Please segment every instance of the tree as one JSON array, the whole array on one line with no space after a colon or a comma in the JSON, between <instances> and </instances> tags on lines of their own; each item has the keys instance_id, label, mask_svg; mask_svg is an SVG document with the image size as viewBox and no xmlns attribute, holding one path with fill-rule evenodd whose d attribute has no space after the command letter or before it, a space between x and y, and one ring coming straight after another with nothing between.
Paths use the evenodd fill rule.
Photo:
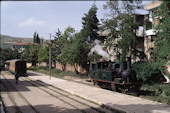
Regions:
<instances>
[{"instance_id":1,"label":"tree","mask_svg":"<svg viewBox=\"0 0 170 113\"><path fill-rule=\"evenodd\" d=\"M33 42L36 43L36 41L37 35L35 31L33 37Z\"/></svg>"},{"instance_id":2,"label":"tree","mask_svg":"<svg viewBox=\"0 0 170 113\"><path fill-rule=\"evenodd\" d=\"M21 53L21 59L24 60L28 61L29 57L29 51L30 53L29 49L29 45L25 47L25 48Z\"/></svg>"},{"instance_id":3,"label":"tree","mask_svg":"<svg viewBox=\"0 0 170 113\"><path fill-rule=\"evenodd\" d=\"M136 33L133 31L136 30L138 28L137 24L133 21L135 21L135 18L133 16L129 15L124 15L124 18L123 18L120 26L119 35L122 39L118 41L118 47L121 51L120 60L122 60L122 61L126 59L127 54L130 54L131 57L131 54L135 55L136 49Z\"/></svg>"},{"instance_id":4,"label":"tree","mask_svg":"<svg viewBox=\"0 0 170 113\"><path fill-rule=\"evenodd\" d=\"M36 43L40 44L40 41L39 34L37 34L37 38L36 41L37 39Z\"/></svg>"},{"instance_id":5,"label":"tree","mask_svg":"<svg viewBox=\"0 0 170 113\"><path fill-rule=\"evenodd\" d=\"M41 40L39 37L38 33L35 32L33 36L34 36L33 41L35 43L40 44Z\"/></svg>"},{"instance_id":6,"label":"tree","mask_svg":"<svg viewBox=\"0 0 170 113\"><path fill-rule=\"evenodd\" d=\"M161 17L162 18L160 24L156 27L156 31L155 31L157 35L154 39L155 45L154 52L156 56L156 60L154 64L155 64L155 68L157 68L162 71L163 69L164 71L164 67L163 67L165 63L167 63L170 59L170 15L169 17L170 13L170 6L169 8L170 1L168 1L164 0L163 2L155 13L157 14L155 16ZM170 65L169 63L168 65Z\"/></svg>"},{"instance_id":7,"label":"tree","mask_svg":"<svg viewBox=\"0 0 170 113\"><path fill-rule=\"evenodd\" d=\"M98 29L99 31L98 24L99 26L99 21L96 14L97 12L97 8L95 4L93 4L91 8L88 12L88 14L83 14L86 16L82 18L82 22L83 26L82 33L85 38L86 36L86 41L90 42L91 44L95 39L99 39L99 37L97 33Z\"/></svg>"},{"instance_id":8,"label":"tree","mask_svg":"<svg viewBox=\"0 0 170 113\"><path fill-rule=\"evenodd\" d=\"M32 64L32 66L36 66L36 63L38 63L38 54L37 54L39 50L40 46L39 44L33 43L34 44L29 44L29 60Z\"/></svg>"},{"instance_id":9,"label":"tree","mask_svg":"<svg viewBox=\"0 0 170 113\"><path fill-rule=\"evenodd\" d=\"M4 66L5 62L8 60L14 59L13 58L13 53L12 49L8 48L3 48L1 51L0 57L1 61L1 65Z\"/></svg>"},{"instance_id":10,"label":"tree","mask_svg":"<svg viewBox=\"0 0 170 113\"><path fill-rule=\"evenodd\" d=\"M54 39L54 40L51 41L51 57L53 64L54 62L54 66L56 69L56 61L60 61L59 62L62 60L58 59L58 56L61 52L61 47L58 45L62 45L59 43L62 43L58 40L62 38L62 35L60 30L58 28L58 30L55 35L54 37L53 35Z\"/></svg>"},{"instance_id":11,"label":"tree","mask_svg":"<svg viewBox=\"0 0 170 113\"><path fill-rule=\"evenodd\" d=\"M124 61L127 55L131 55L132 53L135 57L136 49L135 45L136 43L136 34L135 32L138 26L137 25L135 22L135 17L132 15L135 13L135 9L139 9L143 6L138 4L142 2L140 1L127 0L125 1L108 1L105 6L104 4L104 9L110 9L110 15L109 13L110 18L102 21L104 25L103 25L102 29L105 30L109 29L110 31L110 32L107 37L106 42L106 47L113 48L117 55L116 55L118 60L120 60Z\"/></svg>"},{"instance_id":12,"label":"tree","mask_svg":"<svg viewBox=\"0 0 170 113\"><path fill-rule=\"evenodd\" d=\"M20 54L17 49L12 50L11 48L3 48L1 51L0 58L2 67L3 65L4 67L4 65L7 60L18 59L20 58Z\"/></svg>"},{"instance_id":13,"label":"tree","mask_svg":"<svg viewBox=\"0 0 170 113\"><path fill-rule=\"evenodd\" d=\"M60 54L58 55L58 59L60 59L60 61L64 64L68 63L69 64L73 65L75 68L75 72L78 74L77 66L79 65L80 66L84 68L85 68L87 64L87 60L88 56L89 48L88 44L86 43L86 39L87 38L83 37L82 32L76 33L74 29L75 28L69 27L64 31L64 32L63 36L58 37L57 40L58 45L59 43L60 50Z\"/></svg>"},{"instance_id":14,"label":"tree","mask_svg":"<svg viewBox=\"0 0 170 113\"><path fill-rule=\"evenodd\" d=\"M72 43L71 46L72 51L71 49L70 54L71 56L72 54L71 60L70 60L72 64L74 64L76 70L77 68L76 66L78 65L85 69L87 69L88 65L87 67L88 56L89 50L89 45L84 41L87 39L82 36L82 32L78 32L80 33L76 33ZM78 72L79 71L75 70L77 73L78 75Z\"/></svg>"},{"instance_id":15,"label":"tree","mask_svg":"<svg viewBox=\"0 0 170 113\"><path fill-rule=\"evenodd\" d=\"M20 59L20 55L21 56L18 50L19 49L15 49L13 50L12 51L12 56L13 54L12 58L15 59Z\"/></svg>"},{"instance_id":16,"label":"tree","mask_svg":"<svg viewBox=\"0 0 170 113\"><path fill-rule=\"evenodd\" d=\"M57 44L58 43L61 50L61 52L58 56L58 58L63 62L61 63L66 63L73 64L71 58L69 57L72 57L70 53L70 51L72 51L71 45L72 43L75 31L74 28L70 27L68 27L64 32L63 36L58 38Z\"/></svg>"},{"instance_id":17,"label":"tree","mask_svg":"<svg viewBox=\"0 0 170 113\"><path fill-rule=\"evenodd\" d=\"M41 47L38 52L38 62L42 63L40 62L46 62L48 65L49 57L49 47L47 46L43 46L45 47Z\"/></svg>"}]
</instances>

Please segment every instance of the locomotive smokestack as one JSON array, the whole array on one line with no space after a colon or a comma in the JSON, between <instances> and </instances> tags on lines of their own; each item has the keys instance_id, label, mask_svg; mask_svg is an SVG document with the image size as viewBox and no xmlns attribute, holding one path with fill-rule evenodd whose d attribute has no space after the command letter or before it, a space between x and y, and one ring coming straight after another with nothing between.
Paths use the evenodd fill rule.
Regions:
<instances>
[{"instance_id":1,"label":"locomotive smokestack","mask_svg":"<svg viewBox=\"0 0 170 113\"><path fill-rule=\"evenodd\" d=\"M124 67L123 62L121 59L120 64L120 70L123 70Z\"/></svg>"},{"instance_id":2,"label":"locomotive smokestack","mask_svg":"<svg viewBox=\"0 0 170 113\"><path fill-rule=\"evenodd\" d=\"M131 57L128 57L127 65L127 69L131 69Z\"/></svg>"}]
</instances>

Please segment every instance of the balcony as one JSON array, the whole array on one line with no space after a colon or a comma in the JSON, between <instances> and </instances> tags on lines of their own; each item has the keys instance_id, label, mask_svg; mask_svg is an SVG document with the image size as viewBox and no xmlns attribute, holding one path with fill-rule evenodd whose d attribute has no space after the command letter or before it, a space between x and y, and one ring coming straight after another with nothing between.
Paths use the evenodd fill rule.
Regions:
<instances>
[{"instance_id":1,"label":"balcony","mask_svg":"<svg viewBox=\"0 0 170 113\"><path fill-rule=\"evenodd\" d=\"M145 33L146 36L155 35L157 34L154 32L154 29L149 29L151 30L146 30Z\"/></svg>"}]
</instances>

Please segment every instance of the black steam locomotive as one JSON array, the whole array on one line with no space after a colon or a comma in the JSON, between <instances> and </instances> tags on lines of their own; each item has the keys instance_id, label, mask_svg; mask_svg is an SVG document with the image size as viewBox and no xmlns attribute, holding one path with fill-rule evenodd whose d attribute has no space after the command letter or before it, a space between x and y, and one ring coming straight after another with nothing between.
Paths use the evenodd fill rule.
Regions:
<instances>
[{"instance_id":1,"label":"black steam locomotive","mask_svg":"<svg viewBox=\"0 0 170 113\"><path fill-rule=\"evenodd\" d=\"M136 91L138 91L141 86L141 84L137 78L136 76L136 72L135 71L131 69L131 60L129 57L127 62L120 62L120 64L114 62L108 61L104 61L92 62L90 65L90 77L93 81L93 83L98 85L103 88L110 88L115 91L122 92L124 93L131 90Z\"/></svg>"}]
</instances>

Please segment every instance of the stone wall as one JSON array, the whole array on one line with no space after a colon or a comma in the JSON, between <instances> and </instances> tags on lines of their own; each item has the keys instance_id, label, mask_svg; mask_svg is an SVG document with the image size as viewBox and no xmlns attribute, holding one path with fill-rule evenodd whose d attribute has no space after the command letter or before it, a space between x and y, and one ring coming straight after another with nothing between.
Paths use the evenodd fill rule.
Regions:
<instances>
[{"instance_id":1,"label":"stone wall","mask_svg":"<svg viewBox=\"0 0 170 113\"><path fill-rule=\"evenodd\" d=\"M56 63L56 69L58 69L62 71L68 71L75 72L75 67L76 69L76 70L82 74L86 74L88 71L88 69L85 69L79 66L80 65L74 65L76 66L68 64L64 64L57 62Z\"/></svg>"}]
</instances>

